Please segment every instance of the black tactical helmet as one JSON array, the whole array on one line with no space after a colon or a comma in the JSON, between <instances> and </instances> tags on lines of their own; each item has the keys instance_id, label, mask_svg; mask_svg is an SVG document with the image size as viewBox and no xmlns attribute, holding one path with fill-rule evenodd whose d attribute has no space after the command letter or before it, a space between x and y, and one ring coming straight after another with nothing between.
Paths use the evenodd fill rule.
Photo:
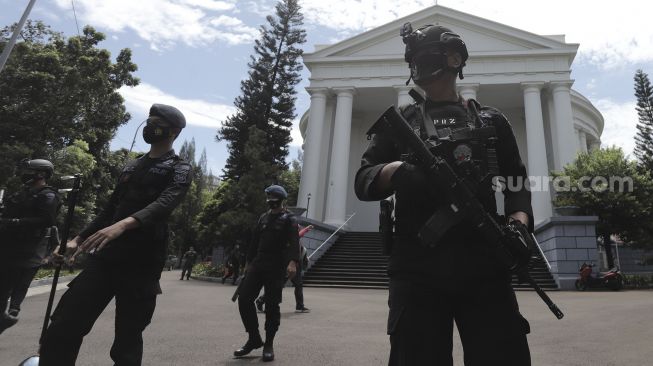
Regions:
<instances>
[{"instance_id":1,"label":"black tactical helmet","mask_svg":"<svg viewBox=\"0 0 653 366\"><path fill-rule=\"evenodd\" d=\"M172 106L161 104L153 104L150 109L149 114L150 117L155 116L160 118L170 123L172 127L184 129L186 125L186 121L184 115L176 108Z\"/></svg>"},{"instance_id":2,"label":"black tactical helmet","mask_svg":"<svg viewBox=\"0 0 653 366\"><path fill-rule=\"evenodd\" d=\"M31 160L25 159L20 162L19 166L19 170L23 171L28 170L41 172L45 172L46 174L45 178L48 179L53 175L54 171L54 165L50 161L43 159L35 159Z\"/></svg>"},{"instance_id":3,"label":"black tactical helmet","mask_svg":"<svg viewBox=\"0 0 653 366\"><path fill-rule=\"evenodd\" d=\"M458 74L461 79L464 78L462 70L469 55L465 44L458 34L445 27L437 25L426 25L413 31L411 23L405 23L400 31L403 41L406 46L405 51L405 61L409 63L409 67L411 71L411 78L416 82L425 81L434 76L436 72L442 69L450 69ZM462 63L459 68L453 69L448 67L446 58L448 50L453 50L459 53L462 57Z\"/></svg>"},{"instance_id":4,"label":"black tactical helmet","mask_svg":"<svg viewBox=\"0 0 653 366\"><path fill-rule=\"evenodd\" d=\"M273 196L279 199L286 199L287 197L287 193L285 189L282 186L278 185L271 185L265 189L265 193L268 195Z\"/></svg>"}]
</instances>

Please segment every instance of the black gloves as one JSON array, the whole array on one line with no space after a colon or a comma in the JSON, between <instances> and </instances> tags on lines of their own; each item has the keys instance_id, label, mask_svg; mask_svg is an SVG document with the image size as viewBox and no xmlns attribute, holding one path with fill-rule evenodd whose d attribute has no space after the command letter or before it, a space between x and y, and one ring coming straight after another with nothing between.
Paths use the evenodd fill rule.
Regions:
<instances>
[{"instance_id":1,"label":"black gloves","mask_svg":"<svg viewBox=\"0 0 653 366\"><path fill-rule=\"evenodd\" d=\"M428 191L428 185L426 176L421 168L412 164L404 162L397 169L393 174L391 178L391 182L394 190L401 193L412 193L417 195L422 194L426 191Z\"/></svg>"}]
</instances>

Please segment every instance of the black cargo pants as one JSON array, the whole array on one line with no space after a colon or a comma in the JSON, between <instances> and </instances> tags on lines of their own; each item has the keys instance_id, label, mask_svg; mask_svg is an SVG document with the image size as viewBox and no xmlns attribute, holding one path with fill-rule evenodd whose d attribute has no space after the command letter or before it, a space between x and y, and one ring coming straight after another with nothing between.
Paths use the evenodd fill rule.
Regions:
<instances>
[{"instance_id":1,"label":"black cargo pants","mask_svg":"<svg viewBox=\"0 0 653 366\"><path fill-rule=\"evenodd\" d=\"M135 273L126 269L114 268L98 260L89 260L86 268L69 284L69 288L62 296L53 314L40 351L40 366L71 366L75 364L83 337L89 333L94 323L111 300L115 297L116 307L115 336L110 355L116 366L132 366L141 365L143 349L142 332L150 322L156 305L156 295L160 293L159 281L152 278L152 274Z\"/></svg>"},{"instance_id":2,"label":"black cargo pants","mask_svg":"<svg viewBox=\"0 0 653 366\"><path fill-rule=\"evenodd\" d=\"M247 272L240 290L238 302L240 315L246 330L249 333L258 331L259 325L255 306L254 302L261 289L264 288L265 298L265 313L266 317L265 326L265 331L269 333L276 333L280 324L280 306L282 291L284 280L283 272L277 270L271 271L260 271L253 268Z\"/></svg>"},{"instance_id":3,"label":"black cargo pants","mask_svg":"<svg viewBox=\"0 0 653 366\"><path fill-rule=\"evenodd\" d=\"M463 345L465 366L531 366L529 349L526 336L530 331L528 322L521 316L513 289L507 282L486 282L476 285L472 288L462 288L454 290L443 290L404 279L390 278L388 332L390 337L391 349L389 366L452 366L453 328L455 322Z\"/></svg>"},{"instance_id":4,"label":"black cargo pants","mask_svg":"<svg viewBox=\"0 0 653 366\"><path fill-rule=\"evenodd\" d=\"M38 267L30 268L26 268L8 265L4 265L0 270L0 316L5 313L9 301L9 311L19 312L21 304L25 298L31 282L38 270Z\"/></svg>"}]
</instances>

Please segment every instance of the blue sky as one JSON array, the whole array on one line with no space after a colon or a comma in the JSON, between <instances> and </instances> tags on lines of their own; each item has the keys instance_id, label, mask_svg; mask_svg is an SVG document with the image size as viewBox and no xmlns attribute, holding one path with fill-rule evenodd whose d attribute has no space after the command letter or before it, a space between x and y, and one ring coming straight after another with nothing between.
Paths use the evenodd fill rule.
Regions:
<instances>
[{"instance_id":1,"label":"blue sky","mask_svg":"<svg viewBox=\"0 0 653 366\"><path fill-rule=\"evenodd\" d=\"M141 80L141 86L121 90L133 120L119 129L111 148L129 147L137 125L146 117L149 106L154 102L176 105L186 114L189 124L176 144L177 150L183 140L195 138L198 153L206 147L210 169L219 174L227 156L225 142L215 143L215 133L220 124L233 110L233 100L240 92L240 81L247 76L247 64L259 26L265 22L265 15L272 14L275 0L74 0L79 27L89 24L108 36L100 46L109 49L115 57L121 48L132 48L134 62L140 67L136 74ZM639 67L653 76L653 28L647 26L653 5L633 0L622 0L617 7L614 2L553 0L545 1L499 0L439 0L441 5L538 34L566 34L568 43L580 43L580 49L572 68L573 88L589 98L604 115L605 127L602 138L603 146L618 145L631 154L637 118L634 108L633 75ZM306 52L313 52L315 44L328 44L350 37L435 4L432 0L413 0L408 2L369 0L301 0L307 33ZM38 0L29 18L42 20L68 37L77 33L71 0ZM0 0L0 26L17 22L29 0ZM305 89L309 75L306 69L298 89L297 114L301 115L309 107L309 99ZM302 141L295 125L290 159L296 157ZM147 147L138 133L135 149L143 152Z\"/></svg>"}]
</instances>

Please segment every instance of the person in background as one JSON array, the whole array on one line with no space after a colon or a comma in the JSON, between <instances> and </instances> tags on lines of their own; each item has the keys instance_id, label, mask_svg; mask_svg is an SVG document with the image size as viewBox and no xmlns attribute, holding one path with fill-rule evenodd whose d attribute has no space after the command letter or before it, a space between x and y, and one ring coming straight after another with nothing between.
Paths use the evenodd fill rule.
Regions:
<instances>
[{"instance_id":1,"label":"person in background","mask_svg":"<svg viewBox=\"0 0 653 366\"><path fill-rule=\"evenodd\" d=\"M20 163L17 173L23 184L23 189L9 196L5 201L0 223L0 291L0 333L17 323L21 305L26 295L31 282L37 272L47 253L51 235L55 235L52 228L55 224L57 212L59 207L59 196L57 190L47 184L47 180L53 176L54 166L50 161L42 159L26 160Z\"/></svg>"},{"instance_id":2,"label":"person in background","mask_svg":"<svg viewBox=\"0 0 653 366\"><path fill-rule=\"evenodd\" d=\"M193 246L191 246L187 252L183 255L182 260L183 266L181 274L180 280L183 280L185 275L187 281L188 279L189 281L192 269L197 259L198 255Z\"/></svg>"},{"instance_id":3,"label":"person in background","mask_svg":"<svg viewBox=\"0 0 653 366\"><path fill-rule=\"evenodd\" d=\"M297 220L293 213L288 210L283 206L283 201L288 197L284 187L273 185L265 189L269 210L261 215L253 231L253 237L248 249L247 262L247 273L243 280L238 301L240 315L249 337L244 346L234 352L234 356L239 357L245 356L253 350L263 346L263 361L271 361L275 358L273 346L273 342L280 324L280 309L281 295L285 277L292 278L296 275L299 259L299 241ZM262 341L258 327L258 319L254 302L261 289L265 288L266 297L265 302L265 322L266 340Z\"/></svg>"}]
</instances>

